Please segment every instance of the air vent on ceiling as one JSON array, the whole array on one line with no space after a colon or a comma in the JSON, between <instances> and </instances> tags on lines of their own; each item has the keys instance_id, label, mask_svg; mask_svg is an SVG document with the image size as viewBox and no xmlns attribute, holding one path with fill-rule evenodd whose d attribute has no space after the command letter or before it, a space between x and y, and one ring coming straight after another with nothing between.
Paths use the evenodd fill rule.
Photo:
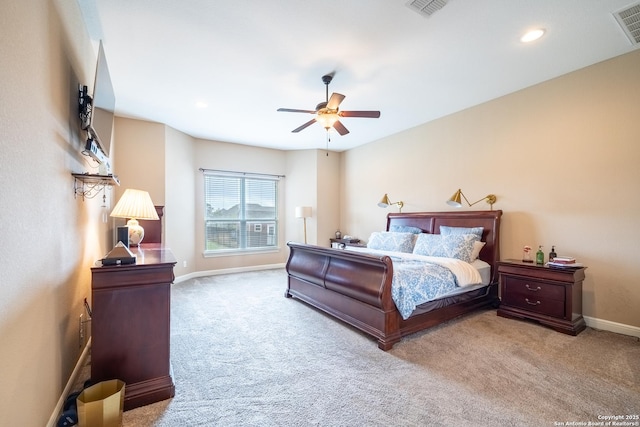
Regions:
<instances>
[{"instance_id":1,"label":"air vent on ceiling","mask_svg":"<svg viewBox=\"0 0 640 427\"><path fill-rule=\"evenodd\" d=\"M408 2L407 5L409 8L422 15L428 17L437 11L441 9L447 4L448 0L414 0Z\"/></svg>"},{"instance_id":2,"label":"air vent on ceiling","mask_svg":"<svg viewBox=\"0 0 640 427\"><path fill-rule=\"evenodd\" d=\"M640 2L634 5L614 13L616 19L629 39L634 44L640 44Z\"/></svg>"}]
</instances>

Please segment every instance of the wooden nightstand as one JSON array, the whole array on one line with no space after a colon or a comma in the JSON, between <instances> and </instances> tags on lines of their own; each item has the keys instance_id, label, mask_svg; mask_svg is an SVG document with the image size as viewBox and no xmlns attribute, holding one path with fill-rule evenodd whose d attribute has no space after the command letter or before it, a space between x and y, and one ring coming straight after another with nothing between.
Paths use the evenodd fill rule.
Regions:
<instances>
[{"instance_id":1,"label":"wooden nightstand","mask_svg":"<svg viewBox=\"0 0 640 427\"><path fill-rule=\"evenodd\" d=\"M501 301L497 314L503 317L535 320L560 332L572 335L576 335L585 329L586 325L582 313L582 283L585 277L585 267L577 268L557 268L527 263L517 260L507 260L498 262L498 269L500 285Z\"/></svg>"}]
</instances>

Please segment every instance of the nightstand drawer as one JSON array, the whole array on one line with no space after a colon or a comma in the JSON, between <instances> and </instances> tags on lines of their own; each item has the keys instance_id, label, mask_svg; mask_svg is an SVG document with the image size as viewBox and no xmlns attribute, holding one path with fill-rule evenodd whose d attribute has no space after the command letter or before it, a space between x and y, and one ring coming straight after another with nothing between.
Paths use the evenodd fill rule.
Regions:
<instances>
[{"instance_id":1,"label":"nightstand drawer","mask_svg":"<svg viewBox=\"0 0 640 427\"><path fill-rule=\"evenodd\" d=\"M554 285L540 281L523 278L508 276L504 276L503 279L507 295L519 296L531 299L534 298L556 300L564 304L565 298L565 287L561 285Z\"/></svg>"},{"instance_id":2,"label":"nightstand drawer","mask_svg":"<svg viewBox=\"0 0 640 427\"><path fill-rule=\"evenodd\" d=\"M564 300L559 300L541 297L534 295L524 295L517 293L507 293L507 295L503 298L504 304L514 307L518 307L531 312L534 312L553 317L564 318L565 314L565 304Z\"/></svg>"}]
</instances>

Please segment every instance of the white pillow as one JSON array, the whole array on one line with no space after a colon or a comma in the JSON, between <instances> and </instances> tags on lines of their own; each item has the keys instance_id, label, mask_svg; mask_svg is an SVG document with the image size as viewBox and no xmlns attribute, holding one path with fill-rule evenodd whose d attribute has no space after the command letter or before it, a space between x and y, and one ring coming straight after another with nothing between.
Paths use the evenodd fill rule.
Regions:
<instances>
[{"instance_id":1,"label":"white pillow","mask_svg":"<svg viewBox=\"0 0 640 427\"><path fill-rule=\"evenodd\" d=\"M474 244L472 251L471 258L471 262L475 261L479 256L480 252L485 245L487 243L479 241L475 241Z\"/></svg>"},{"instance_id":2,"label":"white pillow","mask_svg":"<svg viewBox=\"0 0 640 427\"><path fill-rule=\"evenodd\" d=\"M372 249L399 252L409 253L413 252L416 234L399 232L373 232L370 237L366 247Z\"/></svg>"},{"instance_id":3,"label":"white pillow","mask_svg":"<svg viewBox=\"0 0 640 427\"><path fill-rule=\"evenodd\" d=\"M455 258L469 263L473 261L472 256L474 244L478 239L476 235L468 234L462 234L442 235L421 233L417 238L413 252L414 254L438 257Z\"/></svg>"}]
</instances>

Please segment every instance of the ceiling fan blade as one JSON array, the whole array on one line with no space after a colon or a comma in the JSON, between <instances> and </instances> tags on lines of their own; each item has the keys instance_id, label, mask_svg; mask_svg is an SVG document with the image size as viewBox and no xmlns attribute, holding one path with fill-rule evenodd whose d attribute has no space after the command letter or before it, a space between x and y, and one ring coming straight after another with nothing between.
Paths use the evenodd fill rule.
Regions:
<instances>
[{"instance_id":1,"label":"ceiling fan blade","mask_svg":"<svg viewBox=\"0 0 640 427\"><path fill-rule=\"evenodd\" d=\"M292 133L297 133L316 122L316 120L315 118L309 121L297 128L292 131Z\"/></svg>"},{"instance_id":2,"label":"ceiling fan blade","mask_svg":"<svg viewBox=\"0 0 640 427\"><path fill-rule=\"evenodd\" d=\"M343 100L345 97L344 95L337 93L334 92L328 100L326 108L332 110L337 110L340 104Z\"/></svg>"},{"instance_id":3,"label":"ceiling fan blade","mask_svg":"<svg viewBox=\"0 0 640 427\"><path fill-rule=\"evenodd\" d=\"M282 108L278 108L277 112L293 112L308 113L315 114L316 112L317 111L310 110L294 109Z\"/></svg>"},{"instance_id":4,"label":"ceiling fan blade","mask_svg":"<svg viewBox=\"0 0 640 427\"><path fill-rule=\"evenodd\" d=\"M334 129L342 136L343 136L349 133L349 131L340 121L336 121L333 125Z\"/></svg>"},{"instance_id":5,"label":"ceiling fan blade","mask_svg":"<svg viewBox=\"0 0 640 427\"><path fill-rule=\"evenodd\" d=\"M380 111L341 111L337 114L342 117L353 117L374 118L379 118L380 116Z\"/></svg>"}]
</instances>

